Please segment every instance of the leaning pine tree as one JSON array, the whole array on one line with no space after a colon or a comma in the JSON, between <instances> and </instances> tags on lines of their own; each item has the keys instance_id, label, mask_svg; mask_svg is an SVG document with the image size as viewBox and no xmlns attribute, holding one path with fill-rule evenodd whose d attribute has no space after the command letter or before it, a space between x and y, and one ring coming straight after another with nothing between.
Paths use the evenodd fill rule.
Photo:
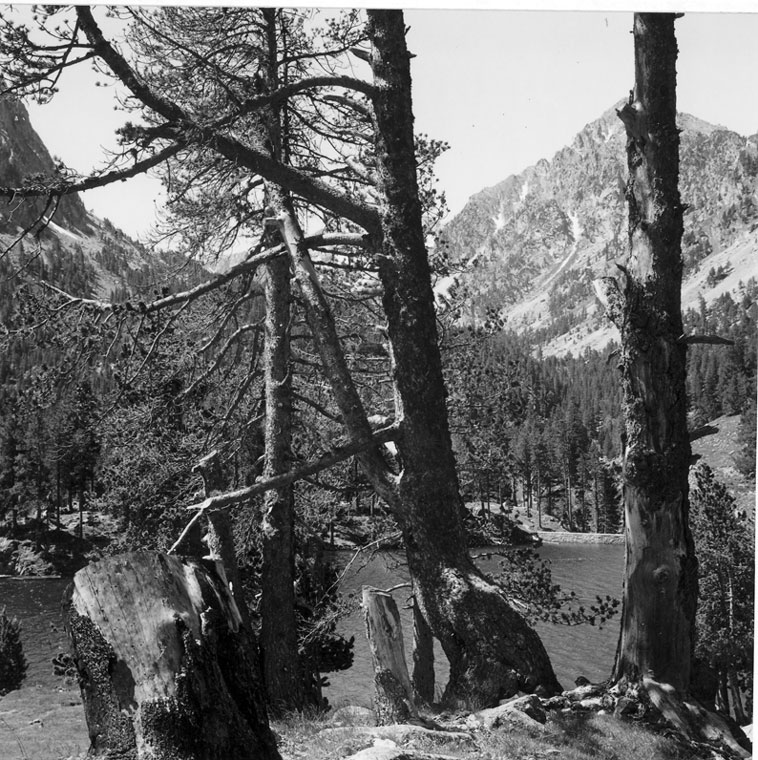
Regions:
<instances>
[{"instance_id":1,"label":"leaning pine tree","mask_svg":"<svg viewBox=\"0 0 758 760\"><path fill-rule=\"evenodd\" d=\"M683 207L679 192L679 131L676 125L676 63L675 14L634 14L635 87L619 116L626 126L628 166L629 249L621 269L620 281L610 277L595 283L598 295L621 333L622 351L621 367L626 435L623 469L623 490L626 519L626 565L621 632L613 679L619 690L648 699L689 739L727 743L738 754L748 756L721 717L702 708L689 694L697 596L697 561L689 525L688 476L691 454L687 426L685 384L687 339L683 335L681 303Z\"/></svg>"}]
</instances>

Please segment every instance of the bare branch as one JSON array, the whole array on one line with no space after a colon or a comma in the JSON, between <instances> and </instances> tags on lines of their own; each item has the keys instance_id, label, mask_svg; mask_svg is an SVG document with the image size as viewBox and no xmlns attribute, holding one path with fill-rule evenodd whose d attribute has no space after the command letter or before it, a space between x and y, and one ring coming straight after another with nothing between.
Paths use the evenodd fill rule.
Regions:
<instances>
[{"instance_id":1,"label":"bare branch","mask_svg":"<svg viewBox=\"0 0 758 760\"><path fill-rule=\"evenodd\" d=\"M714 335L694 334L692 335L682 335L678 338L677 342L681 344L685 344L689 345L696 344L723 345L727 345L731 346L736 345L734 341L730 339Z\"/></svg>"},{"instance_id":2,"label":"bare branch","mask_svg":"<svg viewBox=\"0 0 758 760\"><path fill-rule=\"evenodd\" d=\"M323 455L318 459L289 471L258 482L251 486L208 498L203 503L191 505L187 510L198 510L167 553L175 553L185 540L190 531L206 511L225 508L248 500L254 496L269 490L280 488L321 471L379 444L394 440L399 436L399 425L394 424L374 432L370 439L349 443Z\"/></svg>"},{"instance_id":3,"label":"bare branch","mask_svg":"<svg viewBox=\"0 0 758 760\"><path fill-rule=\"evenodd\" d=\"M48 197L52 198L102 187L118 181L122 181L143 173L174 156L184 147L183 143L177 142L152 156L137 162L125 169L111 171L98 175L94 175L78 181L71 181L61 177L52 178L49 184L36 183L27 186L17 187L0 186L0 196L14 198Z\"/></svg>"}]
</instances>

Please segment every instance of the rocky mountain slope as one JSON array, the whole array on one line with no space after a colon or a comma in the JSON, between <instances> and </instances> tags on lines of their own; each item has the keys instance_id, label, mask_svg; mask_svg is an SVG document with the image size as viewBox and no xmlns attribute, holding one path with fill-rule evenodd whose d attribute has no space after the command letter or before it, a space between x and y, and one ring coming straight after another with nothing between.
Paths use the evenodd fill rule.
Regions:
<instances>
[{"instance_id":1,"label":"rocky mountain slope","mask_svg":"<svg viewBox=\"0 0 758 760\"><path fill-rule=\"evenodd\" d=\"M483 319L496 312L518 331L532 329L548 353L581 352L586 346L600 348L615 336L615 329L607 322L593 296L591 280L612 273L627 247L624 190L627 175L624 127L615 112L620 103L585 128L549 161L545 159L521 173L476 194L443 231L452 261L465 270L458 281L467 302L468 318ZM680 189L686 208L683 247L685 266L684 304L695 304L700 294L708 301L726 291L739 292L740 284L758 275L758 135L746 138L683 113L678 117L682 133Z\"/></svg>"},{"instance_id":2,"label":"rocky mountain slope","mask_svg":"<svg viewBox=\"0 0 758 760\"><path fill-rule=\"evenodd\" d=\"M75 295L96 295L103 298L123 296L127 290L141 290L170 278L172 271L185 267L181 278L194 275L186 267L186 260L166 252L151 252L116 228L107 220L103 220L88 212L78 195L72 194L61 199L51 219L46 200L0 199L0 252L10 248L10 260L16 263L34 259L38 271L61 287L75 291ZM39 136L31 125L26 108L15 98L3 95L0 100L0 185L12 186L59 177L69 171L57 160L53 159Z\"/></svg>"}]
</instances>

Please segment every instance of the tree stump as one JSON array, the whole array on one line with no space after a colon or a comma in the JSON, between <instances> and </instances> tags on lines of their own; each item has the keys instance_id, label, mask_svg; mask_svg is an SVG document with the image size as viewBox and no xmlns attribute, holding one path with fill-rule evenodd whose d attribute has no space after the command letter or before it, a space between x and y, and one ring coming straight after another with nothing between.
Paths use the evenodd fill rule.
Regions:
<instances>
[{"instance_id":1,"label":"tree stump","mask_svg":"<svg viewBox=\"0 0 758 760\"><path fill-rule=\"evenodd\" d=\"M413 691L405 659L401 622L396 603L390 594L371 587L363 587L362 598L367 636L373 659L375 692L374 705L378 725L407 722L411 718L417 718L418 714L413 699Z\"/></svg>"},{"instance_id":2,"label":"tree stump","mask_svg":"<svg viewBox=\"0 0 758 760\"><path fill-rule=\"evenodd\" d=\"M218 576L214 563L149 552L134 552L90 564L75 575L66 604L66 628L72 644L91 742L90 756L136 760L219 760L223 758L280 760L268 722L255 644L246 628L226 583Z\"/></svg>"}]
</instances>

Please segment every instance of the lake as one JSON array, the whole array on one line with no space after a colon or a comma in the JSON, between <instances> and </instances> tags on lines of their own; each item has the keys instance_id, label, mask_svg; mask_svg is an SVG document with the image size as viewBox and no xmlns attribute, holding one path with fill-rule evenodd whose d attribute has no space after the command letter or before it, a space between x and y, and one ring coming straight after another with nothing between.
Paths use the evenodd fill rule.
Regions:
<instances>
[{"instance_id":1,"label":"lake","mask_svg":"<svg viewBox=\"0 0 758 760\"><path fill-rule=\"evenodd\" d=\"M15 615L21 620L24 649L29 666L24 688L33 686L54 687L61 683L52 673L51 659L60 651L68 651L61 617L61 597L69 581L65 579L18 578L0 578L0 608L6 606L8 615ZM345 578L345 587L356 592L356 607L340 624L341 633L355 636L355 664L349 671L327 674L331 684L324 693L333 705L356 704L370 705L372 690L372 675L369 650L365 637L362 616L357 604L362 584L385 588L407 580L407 572L401 564L399 554L381 553L367 563L359 558L352 565ZM544 544L539 550L540 555L550 561L554 580L566 590L575 590L581 604L593 603L597 594L621 597L624 545L592 544ZM612 665L619 629L618 616L602 630L587 625L572 627L541 624L537 626L560 682L569 689L579 674L593 681L608 678ZM444 686L447 665L440 651L436 650L439 688ZM406 656L410 657L411 624L409 611L403 611L403 627L407 639ZM337 561L346 564L352 554L348 552L338 552ZM401 608L407 595L407 590L398 590L396 599ZM481 561L483 568L497 569L497 560Z\"/></svg>"}]
</instances>

